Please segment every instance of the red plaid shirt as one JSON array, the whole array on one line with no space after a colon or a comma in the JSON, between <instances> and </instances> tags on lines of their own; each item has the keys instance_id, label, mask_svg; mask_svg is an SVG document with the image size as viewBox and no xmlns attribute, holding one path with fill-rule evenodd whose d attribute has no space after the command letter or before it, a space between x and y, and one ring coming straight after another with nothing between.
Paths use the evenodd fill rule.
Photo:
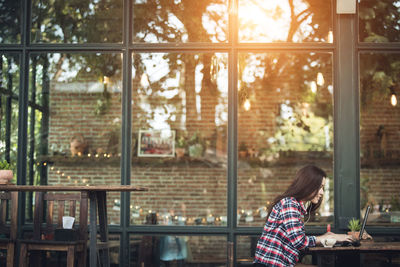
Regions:
<instances>
[{"instance_id":1,"label":"red plaid shirt","mask_svg":"<svg viewBox=\"0 0 400 267\"><path fill-rule=\"evenodd\" d=\"M312 247L316 245L316 241L315 236L306 236L302 219L306 213L306 210L303 203L292 197L288 197L283 199L274 206L268 219L265 225L261 236L258 241L256 249L254 262L266 265L267 266L294 266L299 258L299 250L303 249L307 247Z\"/></svg>"}]
</instances>

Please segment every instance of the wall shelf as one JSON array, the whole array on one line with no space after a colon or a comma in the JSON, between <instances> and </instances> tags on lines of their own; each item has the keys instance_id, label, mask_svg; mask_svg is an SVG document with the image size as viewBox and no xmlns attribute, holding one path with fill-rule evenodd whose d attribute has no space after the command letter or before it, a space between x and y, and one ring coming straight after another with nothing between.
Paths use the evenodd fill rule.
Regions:
<instances>
[{"instance_id":1,"label":"wall shelf","mask_svg":"<svg viewBox=\"0 0 400 267\"><path fill-rule=\"evenodd\" d=\"M186 156L181 158L171 157L168 158L164 157L141 157L133 156L132 159L132 165L137 166L160 166L164 167L168 166L209 167L221 167L224 162L220 161L215 161L205 158L193 158ZM53 156L43 156L38 159L39 164L45 164L51 165L55 164L59 165L70 166L84 165L91 166L108 165L112 165L119 166L122 159L118 156L112 157L97 156L99 157L85 155L81 156L73 156L75 157L60 155L55 155Z\"/></svg>"}]
</instances>

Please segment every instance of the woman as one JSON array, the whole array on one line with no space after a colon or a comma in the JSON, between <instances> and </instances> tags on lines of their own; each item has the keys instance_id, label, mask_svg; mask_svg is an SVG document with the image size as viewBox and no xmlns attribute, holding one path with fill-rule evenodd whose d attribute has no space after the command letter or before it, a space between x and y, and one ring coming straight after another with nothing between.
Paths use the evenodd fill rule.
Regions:
<instances>
[{"instance_id":1,"label":"woman","mask_svg":"<svg viewBox=\"0 0 400 267\"><path fill-rule=\"evenodd\" d=\"M326 173L318 167L309 165L302 168L297 172L293 182L284 193L276 197L269 208L269 214L261 236L258 241L255 254L254 266L294 266L299 259L299 250L321 244L327 237L336 239L338 241L351 241L351 237L344 234L336 234L329 232L321 236L305 236L304 224L310 219L310 213L316 211L319 207L321 203L326 179ZM302 221L305 216L305 223Z\"/></svg>"}]
</instances>

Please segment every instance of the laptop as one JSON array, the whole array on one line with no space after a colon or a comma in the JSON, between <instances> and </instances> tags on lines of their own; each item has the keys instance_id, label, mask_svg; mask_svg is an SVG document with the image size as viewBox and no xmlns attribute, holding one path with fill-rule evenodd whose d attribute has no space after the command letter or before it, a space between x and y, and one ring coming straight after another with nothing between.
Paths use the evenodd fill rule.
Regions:
<instances>
[{"instance_id":1,"label":"laptop","mask_svg":"<svg viewBox=\"0 0 400 267\"><path fill-rule=\"evenodd\" d=\"M364 233L366 224L370 210L370 206L368 206L365 212L365 213L360 231L358 240L352 241L353 242L346 241L340 242L335 244L335 246L342 246L340 247L347 246L353 246L357 247L361 245L360 240L362 239L363 233Z\"/></svg>"}]
</instances>

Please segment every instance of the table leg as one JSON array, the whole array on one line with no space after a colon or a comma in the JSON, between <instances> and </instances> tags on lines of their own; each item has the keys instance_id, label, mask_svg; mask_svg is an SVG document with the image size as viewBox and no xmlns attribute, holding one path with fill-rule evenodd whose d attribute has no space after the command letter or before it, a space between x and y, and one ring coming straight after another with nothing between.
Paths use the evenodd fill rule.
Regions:
<instances>
[{"instance_id":1,"label":"table leg","mask_svg":"<svg viewBox=\"0 0 400 267\"><path fill-rule=\"evenodd\" d=\"M333 254L318 253L317 256L317 260L318 266L325 267L334 267L335 265L335 255Z\"/></svg>"},{"instance_id":2,"label":"table leg","mask_svg":"<svg viewBox=\"0 0 400 267\"><path fill-rule=\"evenodd\" d=\"M95 192L91 192L89 193L90 205L90 241L89 266L92 267L96 267L97 265L97 213L97 196Z\"/></svg>"},{"instance_id":3,"label":"table leg","mask_svg":"<svg viewBox=\"0 0 400 267\"><path fill-rule=\"evenodd\" d=\"M336 265L342 267L361 267L362 265L361 266L360 252L358 251L347 251L349 252L344 252L337 255Z\"/></svg>"},{"instance_id":4,"label":"table leg","mask_svg":"<svg viewBox=\"0 0 400 267\"><path fill-rule=\"evenodd\" d=\"M100 241L105 245L102 249L101 257L103 266L109 267L110 265L109 251L108 242L109 241L108 234L107 210L106 201L106 191L98 191L97 194L98 207L99 217L100 237Z\"/></svg>"}]
</instances>

